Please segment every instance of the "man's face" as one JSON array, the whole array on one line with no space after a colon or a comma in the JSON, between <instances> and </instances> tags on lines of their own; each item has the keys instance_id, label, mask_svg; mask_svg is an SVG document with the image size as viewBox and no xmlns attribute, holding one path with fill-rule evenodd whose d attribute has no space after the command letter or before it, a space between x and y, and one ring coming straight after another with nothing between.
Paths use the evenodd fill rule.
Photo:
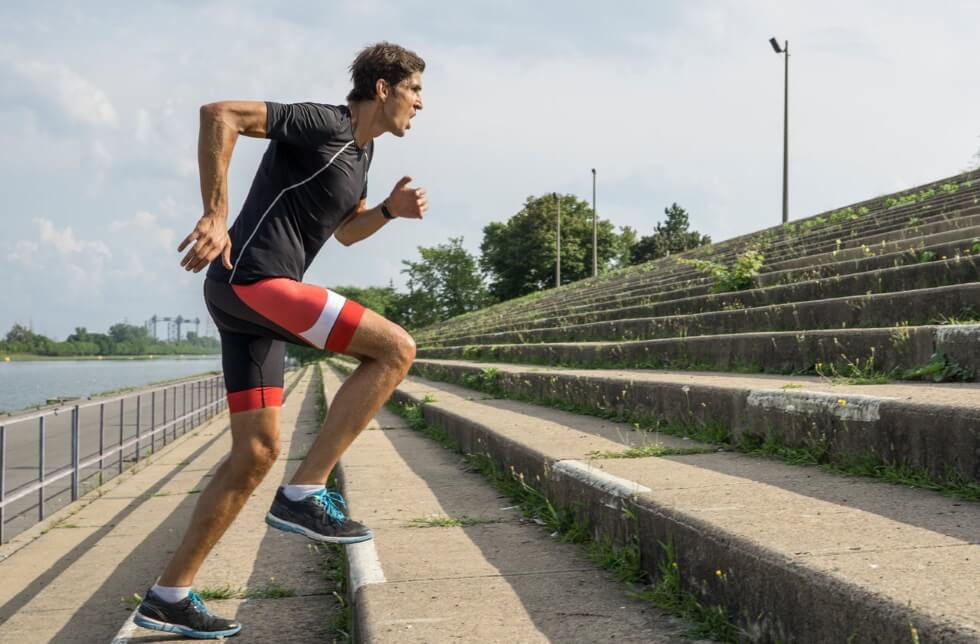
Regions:
<instances>
[{"instance_id":1,"label":"man's face","mask_svg":"<svg viewBox=\"0 0 980 644\"><path fill-rule=\"evenodd\" d=\"M423 106L421 97L422 87L422 72L414 72L411 76L407 77L394 86L385 104L385 113L388 118L390 131L395 135L401 137L405 135L406 130L411 128L410 121Z\"/></svg>"}]
</instances>

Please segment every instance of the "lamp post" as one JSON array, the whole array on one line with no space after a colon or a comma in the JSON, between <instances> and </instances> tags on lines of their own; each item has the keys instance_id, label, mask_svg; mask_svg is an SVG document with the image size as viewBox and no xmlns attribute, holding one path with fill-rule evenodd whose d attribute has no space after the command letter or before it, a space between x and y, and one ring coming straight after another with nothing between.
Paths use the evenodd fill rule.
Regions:
<instances>
[{"instance_id":1,"label":"lamp post","mask_svg":"<svg viewBox=\"0 0 980 644\"><path fill-rule=\"evenodd\" d=\"M561 283L561 199L557 192L553 193L557 208L556 226L557 230L556 237L556 262L555 287L558 288Z\"/></svg>"},{"instance_id":2,"label":"lamp post","mask_svg":"<svg viewBox=\"0 0 980 644\"><path fill-rule=\"evenodd\" d=\"M783 42L785 46L781 47L775 37L769 41L775 53L785 55L784 88L784 135L783 158L783 189L782 220L784 224L788 222L788 109L788 62L790 54L789 51L788 40Z\"/></svg>"},{"instance_id":3,"label":"lamp post","mask_svg":"<svg viewBox=\"0 0 980 644\"><path fill-rule=\"evenodd\" d=\"M593 180L593 200L592 198L593 212L593 277L597 277L597 223L596 200L596 168L591 169Z\"/></svg>"}]
</instances>

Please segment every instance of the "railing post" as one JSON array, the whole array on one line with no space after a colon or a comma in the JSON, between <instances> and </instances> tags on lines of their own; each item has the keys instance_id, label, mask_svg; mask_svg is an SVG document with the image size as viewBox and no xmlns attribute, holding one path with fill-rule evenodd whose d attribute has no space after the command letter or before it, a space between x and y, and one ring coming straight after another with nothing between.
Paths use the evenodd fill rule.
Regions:
<instances>
[{"instance_id":1,"label":"railing post","mask_svg":"<svg viewBox=\"0 0 980 644\"><path fill-rule=\"evenodd\" d=\"M165 386L163 389L163 400L162 405L163 421L162 419L163 427L162 437L163 441L163 445L166 446L167 442L167 432L166 428L167 422L167 389Z\"/></svg>"},{"instance_id":2,"label":"railing post","mask_svg":"<svg viewBox=\"0 0 980 644\"><path fill-rule=\"evenodd\" d=\"M6 429L5 425L0 425L0 544L5 543L5 514L6 514L4 505L5 495L5 467L6 451L5 447Z\"/></svg>"},{"instance_id":3,"label":"railing post","mask_svg":"<svg viewBox=\"0 0 980 644\"><path fill-rule=\"evenodd\" d=\"M39 417L39 439L38 476L40 487L38 491L38 513L39 521L44 520L44 486L45 464L45 416Z\"/></svg>"},{"instance_id":4,"label":"railing post","mask_svg":"<svg viewBox=\"0 0 980 644\"><path fill-rule=\"evenodd\" d=\"M124 408L125 398L121 398L120 401L119 426L119 437L118 460L118 473L122 475L123 469L123 455L122 446L124 442Z\"/></svg>"},{"instance_id":5,"label":"railing post","mask_svg":"<svg viewBox=\"0 0 980 644\"><path fill-rule=\"evenodd\" d=\"M141 413L141 398L139 394L136 395L136 432L135 455L135 460L138 464L140 460L140 435Z\"/></svg>"},{"instance_id":6,"label":"railing post","mask_svg":"<svg viewBox=\"0 0 980 644\"><path fill-rule=\"evenodd\" d=\"M188 415L187 406L187 386L186 382L182 384L182 397L183 401L182 408L182 414L183 418L182 423L182 434L185 434L187 430L187 413Z\"/></svg>"},{"instance_id":7,"label":"railing post","mask_svg":"<svg viewBox=\"0 0 980 644\"><path fill-rule=\"evenodd\" d=\"M104 465L104 449L105 437L104 433L105 425L105 403L100 403L99 432L99 453L100 457L99 462L99 480L100 486L103 481L102 480Z\"/></svg>"},{"instance_id":8,"label":"railing post","mask_svg":"<svg viewBox=\"0 0 980 644\"><path fill-rule=\"evenodd\" d=\"M177 437L177 424L176 420L177 416L177 388L175 384L173 388L172 405L173 412L172 415L173 422L172 433L172 437L175 441Z\"/></svg>"},{"instance_id":9,"label":"railing post","mask_svg":"<svg viewBox=\"0 0 980 644\"><path fill-rule=\"evenodd\" d=\"M151 423L150 427L151 437L151 454L155 454L155 402L156 394L155 390L151 392Z\"/></svg>"},{"instance_id":10,"label":"railing post","mask_svg":"<svg viewBox=\"0 0 980 644\"><path fill-rule=\"evenodd\" d=\"M78 405L75 405L72 413L71 436L72 446L71 444L72 467L71 490L71 500L75 502L78 498L79 486L79 422L80 410Z\"/></svg>"}]
</instances>

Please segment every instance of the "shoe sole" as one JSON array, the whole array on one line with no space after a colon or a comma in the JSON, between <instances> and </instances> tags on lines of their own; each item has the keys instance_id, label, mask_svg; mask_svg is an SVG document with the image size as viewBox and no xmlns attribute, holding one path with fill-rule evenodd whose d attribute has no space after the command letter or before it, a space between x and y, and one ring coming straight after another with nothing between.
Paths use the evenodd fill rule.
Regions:
<instances>
[{"instance_id":1,"label":"shoe sole","mask_svg":"<svg viewBox=\"0 0 980 644\"><path fill-rule=\"evenodd\" d=\"M367 541L373 539L373 531L368 530L368 534L354 537L335 537L319 534L300 525L277 518L271 512L266 515L265 522L269 525L284 532L288 532L302 535L311 540L322 543L345 544L352 544Z\"/></svg>"},{"instance_id":2,"label":"shoe sole","mask_svg":"<svg viewBox=\"0 0 980 644\"><path fill-rule=\"evenodd\" d=\"M175 633L196 639L215 639L232 636L241 631L241 625L237 628L211 632L199 631L181 625L157 621L138 613L134 618L134 623L142 628Z\"/></svg>"}]
</instances>

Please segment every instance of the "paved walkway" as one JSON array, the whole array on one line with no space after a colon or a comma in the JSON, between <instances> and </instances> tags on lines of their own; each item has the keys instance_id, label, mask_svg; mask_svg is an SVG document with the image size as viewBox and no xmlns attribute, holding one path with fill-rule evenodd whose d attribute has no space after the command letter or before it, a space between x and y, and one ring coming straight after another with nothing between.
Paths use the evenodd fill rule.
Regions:
<instances>
[{"instance_id":1,"label":"paved walkway","mask_svg":"<svg viewBox=\"0 0 980 644\"><path fill-rule=\"evenodd\" d=\"M627 588L591 563L578 546L559 543L546 529L522 519L522 513L476 473L468 471L459 455L410 429L398 415L383 409L343 458L344 489L355 518L373 527L376 536L370 546L351 555L354 596L356 641L393 644L459 642L467 643L600 642L678 642L689 625L647 604L628 598ZM446 520L466 518L471 525L448 527L421 527ZM341 380L325 368L327 390L335 391Z\"/></svg>"},{"instance_id":2,"label":"paved walkway","mask_svg":"<svg viewBox=\"0 0 980 644\"><path fill-rule=\"evenodd\" d=\"M28 532L3 547L0 565L0 642L109 642L118 635L126 642L181 642L176 636L125 626L133 607L123 600L145 591L165 565L189 519L199 491L231 447L227 414L218 417L150 458L150 463L106 486L101 496L90 501L71 515L62 514ZM300 375L283 407L282 430L283 454L205 563L194 586L197 590L226 587L256 592L283 589L294 592L293 597L213 600L207 602L214 612L240 619L245 627L235 642L331 642L329 631L337 603L323 570L326 554L315 551L307 541L266 527L264 516L277 486L290 474L311 443L318 428L316 384L310 369Z\"/></svg>"}]
</instances>

